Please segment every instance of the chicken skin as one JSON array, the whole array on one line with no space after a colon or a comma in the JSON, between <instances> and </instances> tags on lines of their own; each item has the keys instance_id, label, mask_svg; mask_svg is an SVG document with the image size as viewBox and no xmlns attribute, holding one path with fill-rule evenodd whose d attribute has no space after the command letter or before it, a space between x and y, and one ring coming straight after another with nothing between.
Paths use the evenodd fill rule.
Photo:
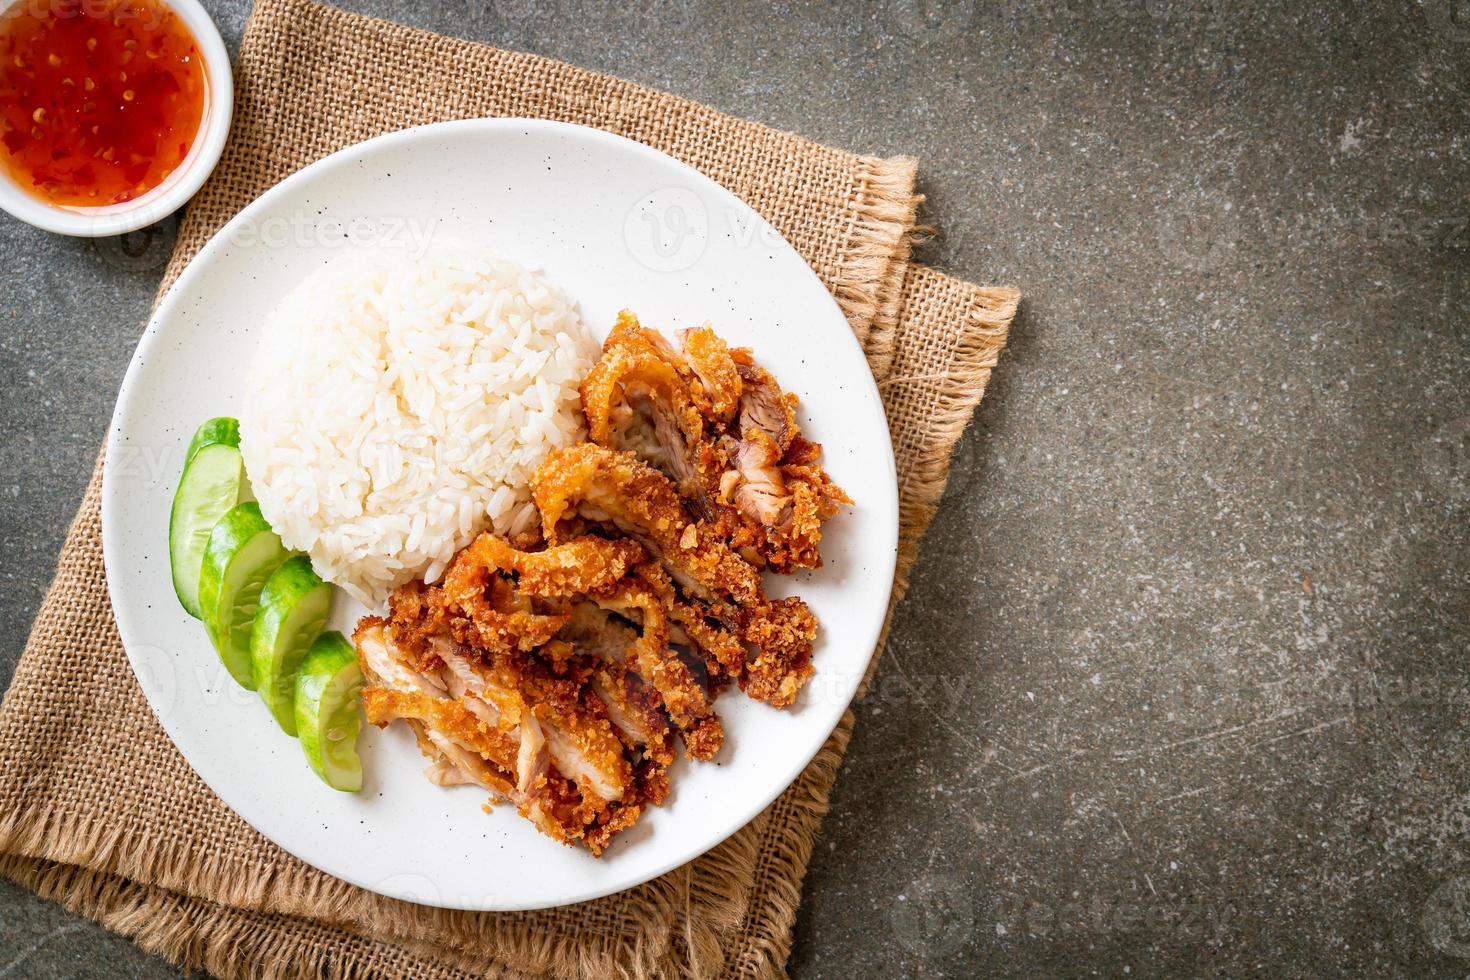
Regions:
<instances>
[{"instance_id":1,"label":"chicken skin","mask_svg":"<svg viewBox=\"0 0 1470 980\"><path fill-rule=\"evenodd\" d=\"M602 355L580 387L590 440L608 448L628 451L669 478L692 516L709 523L729 546L752 562L778 572L819 567L821 526L851 499L829 479L819 462L821 447L801 437L795 414L796 401L743 349L731 349L707 326L682 333L682 351L677 351L657 332L640 326L634 314L624 310L604 345Z\"/></svg>"}]
</instances>

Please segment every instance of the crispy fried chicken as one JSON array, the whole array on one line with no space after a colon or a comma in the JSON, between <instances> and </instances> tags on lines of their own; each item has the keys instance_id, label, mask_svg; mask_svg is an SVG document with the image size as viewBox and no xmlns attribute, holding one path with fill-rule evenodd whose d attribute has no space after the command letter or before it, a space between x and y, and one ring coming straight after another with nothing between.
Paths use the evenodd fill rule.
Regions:
<instances>
[{"instance_id":1,"label":"crispy fried chicken","mask_svg":"<svg viewBox=\"0 0 1470 980\"><path fill-rule=\"evenodd\" d=\"M553 451L531 479L532 495L542 513L544 537L553 543L563 539L565 525L581 529L609 525L641 543L658 564L651 569L645 566L638 572L659 598L665 616L677 623L713 674L726 673L735 677L748 695L780 707L790 704L812 670L810 658L817 622L799 597L772 602L766 597L757 570L726 545L716 524L689 519L668 479L627 452L617 452L588 443Z\"/></svg>"},{"instance_id":2,"label":"crispy fried chicken","mask_svg":"<svg viewBox=\"0 0 1470 980\"><path fill-rule=\"evenodd\" d=\"M532 496L541 513L546 540L555 543L566 536L562 524L569 517L596 524L608 524L642 544L689 594L709 602L726 599L741 603L758 601L762 595L759 572L730 548L711 524L690 521L670 480L632 454L610 450L594 444L581 444L553 451L532 476Z\"/></svg>"},{"instance_id":3,"label":"crispy fried chicken","mask_svg":"<svg viewBox=\"0 0 1470 980\"><path fill-rule=\"evenodd\" d=\"M820 526L851 499L831 481L818 462L821 447L802 438L795 417L796 397L783 392L770 374L755 363L748 349L730 350L707 326L682 333L683 352L677 352L658 332L641 327L633 313L624 310L605 344L602 356L582 384L582 402L591 440L601 446L631 452L669 478L693 516L712 525L723 541L751 561L780 572L820 566Z\"/></svg>"},{"instance_id":4,"label":"crispy fried chicken","mask_svg":"<svg viewBox=\"0 0 1470 980\"><path fill-rule=\"evenodd\" d=\"M455 555L440 583L410 582L390 595L387 617L364 617L354 635L366 681L362 697L371 724L407 723L429 761L428 778L441 785L472 784L509 803L547 835L598 854L647 807L665 800L677 741L691 760L713 760L725 739L714 701L727 685L779 708L792 704L809 675L817 620L801 598L769 599L760 568L781 572L819 565L820 525L849 500L817 463L821 448L801 438L794 401L744 350L731 350L707 327L683 333L681 352L625 312L581 389L591 442L552 451L530 480L542 527L513 542L485 533Z\"/></svg>"}]
</instances>

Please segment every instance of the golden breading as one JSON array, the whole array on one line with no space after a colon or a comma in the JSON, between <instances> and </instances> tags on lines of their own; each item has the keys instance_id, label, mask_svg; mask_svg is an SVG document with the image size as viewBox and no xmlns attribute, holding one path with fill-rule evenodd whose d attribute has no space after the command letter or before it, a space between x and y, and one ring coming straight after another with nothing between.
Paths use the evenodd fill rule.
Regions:
<instances>
[{"instance_id":1,"label":"golden breading","mask_svg":"<svg viewBox=\"0 0 1470 980\"><path fill-rule=\"evenodd\" d=\"M554 451L532 477L532 495L542 512L544 533L548 541L556 541L562 516L573 511L588 520L601 520L640 540L666 577L639 565L640 573L667 617L677 623L696 646L712 674L727 674L740 680L746 694L776 705L789 704L812 671L810 657L816 626L815 617L799 598L770 603L754 568L728 548L708 524L690 521L680 506L668 479L630 454L585 444ZM745 679L751 664L757 665L755 678Z\"/></svg>"},{"instance_id":2,"label":"golden breading","mask_svg":"<svg viewBox=\"0 0 1470 980\"><path fill-rule=\"evenodd\" d=\"M658 599L672 625L682 630L692 646L701 654L711 675L726 674L738 678L745 670L746 654L745 647L737 637L713 622L708 610L680 600L671 579L659 564L646 562L634 568L634 574Z\"/></svg>"},{"instance_id":3,"label":"golden breading","mask_svg":"<svg viewBox=\"0 0 1470 980\"><path fill-rule=\"evenodd\" d=\"M736 365L725 342L708 325L681 332L684 362L691 377L689 387L696 405L709 421L719 424L728 423L737 409L742 391L742 382Z\"/></svg>"},{"instance_id":4,"label":"golden breading","mask_svg":"<svg viewBox=\"0 0 1470 980\"><path fill-rule=\"evenodd\" d=\"M482 534L454 558L446 574L445 587L454 597L456 586L461 593L467 589L482 587L489 574L496 571L515 574L519 592L525 595L547 598L579 595L605 588L622 579L628 570L643 559L643 550L636 542L584 536L538 551L519 551L502 538L492 534Z\"/></svg>"},{"instance_id":5,"label":"golden breading","mask_svg":"<svg viewBox=\"0 0 1470 980\"><path fill-rule=\"evenodd\" d=\"M601 702L577 681L558 678L523 653L499 653L496 665L471 664L459 646L439 635L440 661L435 669L417 670L412 656L394 646L384 620L366 616L354 635L367 681L362 696L368 722L383 726L400 719L410 726L423 753L433 761L428 774L440 783L473 782L515 805L518 811L550 836L567 844L580 842L599 855L618 829L632 824L645 803L659 803L667 794L666 760L628 758Z\"/></svg>"},{"instance_id":6,"label":"golden breading","mask_svg":"<svg viewBox=\"0 0 1470 980\"><path fill-rule=\"evenodd\" d=\"M671 722L685 737L686 749L693 758L708 759L716 754L723 740L723 730L706 691L689 667L671 647L668 621L662 605L656 596L640 583L629 579L614 590L591 598L592 602L604 609L636 621L639 625L639 635L629 652L630 664L647 685L657 693ZM689 733L695 730L703 733L697 744L690 740Z\"/></svg>"},{"instance_id":7,"label":"golden breading","mask_svg":"<svg viewBox=\"0 0 1470 980\"><path fill-rule=\"evenodd\" d=\"M500 651L480 660L471 667L485 686L482 696L495 702L504 722L523 726L526 716L533 717L544 733L552 762L585 792L590 790L605 801L621 800L632 780L632 769L624 754L624 745L617 736L602 703L594 696L589 698L581 681L554 675L548 666L524 654Z\"/></svg>"},{"instance_id":8,"label":"golden breading","mask_svg":"<svg viewBox=\"0 0 1470 980\"><path fill-rule=\"evenodd\" d=\"M366 684L363 690L363 703L366 719L370 723L381 727L396 719L415 719L456 742L475 751L483 759L492 763L508 773L514 773L518 743L496 726L488 725L469 711L458 701L431 697L422 693Z\"/></svg>"},{"instance_id":9,"label":"golden breading","mask_svg":"<svg viewBox=\"0 0 1470 980\"><path fill-rule=\"evenodd\" d=\"M757 653L748 663L740 680L741 689L749 696L777 707L785 707L793 702L806 680L814 671L811 661L811 653L818 623L808 606L798 596L775 600L743 616L741 635Z\"/></svg>"},{"instance_id":10,"label":"golden breading","mask_svg":"<svg viewBox=\"0 0 1470 980\"><path fill-rule=\"evenodd\" d=\"M603 347L603 354L580 388L591 441L608 448L629 451L670 479L692 515L713 525L727 545L753 562L783 573L820 566L820 527L851 499L831 481L819 463L820 446L801 437L795 413L797 402L744 348L730 349L708 326L682 332L683 351L677 353L657 331L641 327L632 312L623 311Z\"/></svg>"},{"instance_id":11,"label":"golden breading","mask_svg":"<svg viewBox=\"0 0 1470 980\"><path fill-rule=\"evenodd\" d=\"M684 589L705 600L733 599L737 603L757 602L763 596L758 571L732 551L709 525L689 520L669 480L631 454L610 450L591 443L554 450L532 476L531 492L542 516L544 536L555 545L561 538L557 527L564 517L579 515L589 520L609 523L644 546Z\"/></svg>"},{"instance_id":12,"label":"golden breading","mask_svg":"<svg viewBox=\"0 0 1470 980\"><path fill-rule=\"evenodd\" d=\"M584 537L538 552L519 551L497 536L484 533L454 558L445 575L442 599L450 611L459 613L475 626L481 644L490 649L533 650L546 644L565 624L566 616L553 608L538 608L534 600L576 595L607 586L621 579L629 567L643 557L637 542Z\"/></svg>"},{"instance_id":13,"label":"golden breading","mask_svg":"<svg viewBox=\"0 0 1470 980\"><path fill-rule=\"evenodd\" d=\"M580 387L582 404L592 440L605 445L631 421L628 402L640 398L652 398L660 408L669 410L686 436L697 437L703 431L703 419L689 392L688 386L675 364L665 353L666 343L657 333L640 328L636 317L627 311L622 311L604 347L605 356L596 363Z\"/></svg>"}]
</instances>

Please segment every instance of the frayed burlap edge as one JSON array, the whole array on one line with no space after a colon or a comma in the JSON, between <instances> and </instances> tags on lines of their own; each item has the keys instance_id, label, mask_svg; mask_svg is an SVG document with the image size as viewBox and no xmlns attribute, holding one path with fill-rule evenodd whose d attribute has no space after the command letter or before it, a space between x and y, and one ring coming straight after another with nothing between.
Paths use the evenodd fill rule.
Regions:
<instances>
[{"instance_id":1,"label":"frayed burlap edge","mask_svg":"<svg viewBox=\"0 0 1470 980\"><path fill-rule=\"evenodd\" d=\"M988 388L990 376L1006 344L1021 297L1019 290L1006 287L976 287L974 301L968 315L969 323L958 339L954 355L954 370L942 376L888 376L877 382L881 393L900 385L932 385L935 390L934 426L919 451L899 495L901 528L918 528L912 538L901 532L892 596L880 636L879 654L872 659L856 696L862 697L876 672L897 605L906 594L922 537L938 508L949 475L954 449Z\"/></svg>"},{"instance_id":2,"label":"frayed burlap edge","mask_svg":"<svg viewBox=\"0 0 1470 980\"><path fill-rule=\"evenodd\" d=\"M789 951L790 931L800 899L800 885L854 721L850 710L792 791L791 835L773 841L768 863L779 870L767 875L764 915L745 916L746 903L728 897L717 903L708 895L678 918L685 932L647 941L630 956L596 955L569 939L523 932L521 949L509 949L500 930L488 943L496 957L475 955L473 945L451 950L371 923L338 919L356 890L333 880L314 880L235 860L204 860L134 827L101 828L88 818L65 814L27 823L12 819L0 831L0 874L186 969L204 969L221 977L318 977L339 980L370 976L613 977L640 980L670 976L777 976ZM719 859L718 850L651 883L685 884L691 894L726 876L700 864ZM783 935L761 937L728 957L718 940L741 925L767 926ZM764 820L760 818L726 843L755 850ZM441 910L416 909L416 915L461 915ZM354 957L339 954L343 942L357 947ZM300 913L287 909L300 901L307 905ZM198 897L206 889L218 899Z\"/></svg>"},{"instance_id":3,"label":"frayed burlap edge","mask_svg":"<svg viewBox=\"0 0 1470 980\"><path fill-rule=\"evenodd\" d=\"M10 855L0 857L0 875L123 936L143 950L164 958L187 971L202 969L217 977L257 980L290 980L309 977L319 980L363 980L370 977L413 977L417 980L459 980L471 974L447 970L414 951L343 933L308 921L236 909L78 866ZM528 976L507 968L496 968L476 976L504 980Z\"/></svg>"},{"instance_id":4,"label":"frayed burlap edge","mask_svg":"<svg viewBox=\"0 0 1470 980\"><path fill-rule=\"evenodd\" d=\"M448 955L467 973L482 973L506 964L529 973L565 977L592 975L652 977L685 967L690 959L675 948L674 923L683 917L691 949L714 950L744 912L746 876L729 870L749 867L760 840L738 834L703 858L698 889L683 888L685 879L671 874L639 886L646 904L659 912L642 920L646 928L632 944L612 933L596 944L573 933L536 927L537 913L489 915L419 906L371 893L330 877L284 854L280 863L257 862L217 853L201 854L187 842L135 821L100 821L88 815L33 808L9 812L0 823L0 852L22 858L82 866L209 902L284 918L299 917L361 935L406 944L425 929L442 936L450 928L465 941L449 950L435 946L434 955L442 960ZM100 547L99 530L101 455L94 476L65 541L58 572L37 619L54 612L47 606L77 583L65 581L71 570L87 562L84 549ZM182 920L175 925L186 932L194 926Z\"/></svg>"},{"instance_id":5,"label":"frayed burlap edge","mask_svg":"<svg viewBox=\"0 0 1470 980\"><path fill-rule=\"evenodd\" d=\"M590 952L585 938L504 927L485 937L484 948L496 950L497 960L476 954L474 946L433 950L441 960L447 953L466 972L479 973L505 962L525 971L551 970L549 975L653 977L672 973L717 976L727 961L725 945L747 920L751 882L746 875L761 847L760 817L710 852L682 868L640 886L656 906L670 910L674 927L641 935L631 954L611 941ZM271 908L283 915L305 916L352 933L379 936L410 945L426 910L401 913L401 904L325 877L304 866L285 870L267 865L250 866L248 875L231 875L220 860L200 863L196 855L180 854L142 829L89 828L69 822L58 834L38 829L33 836L92 842L82 864L117 868L116 873L138 880L156 882L189 895L219 895L221 881L230 880L226 903L248 909ZM910 157L860 159L853 216L839 263L842 272L830 290L862 344L875 378L882 378L892 364L916 209L923 198L912 191L917 163ZM813 831L827 807L825 800L851 732L849 715L801 777L803 811ZM803 871L811 853L812 841L776 840L777 862ZM799 879L772 898L790 911L772 918L790 924L800 899ZM197 248L176 256L155 297L159 302ZM9 828L0 824L0 849L40 854L24 843L10 843ZM464 919L474 914L432 909L427 916ZM186 224L179 238L195 240Z\"/></svg>"},{"instance_id":6,"label":"frayed burlap edge","mask_svg":"<svg viewBox=\"0 0 1470 980\"><path fill-rule=\"evenodd\" d=\"M671 974L713 975L723 958L720 942L740 922L745 895L717 891L718 881L732 879L729 868L746 868L720 849L680 869L637 887L664 913L656 918L678 926L640 933L630 950L616 936L592 946L586 937L534 928L534 913L489 915L407 904L368 892L294 862L288 869L216 855L199 855L185 843L132 824L106 826L82 814L33 813L11 815L0 828L0 874L7 874L8 861L37 861L79 867L188 900L281 920L306 920L318 926L411 949L423 945L422 952L469 975L481 975L506 967L532 975L561 977L614 976L639 980ZM238 937L202 928L207 924L180 917L169 923L146 919L149 938L169 950L197 947L208 960L225 951ZM86 891L73 896L58 888L45 896L89 917ZM420 942L418 934L427 929L439 936L451 930L465 941L455 947ZM754 851L760 838L742 833L724 844ZM137 934L111 922L102 923L140 942Z\"/></svg>"},{"instance_id":7,"label":"frayed burlap edge","mask_svg":"<svg viewBox=\"0 0 1470 980\"><path fill-rule=\"evenodd\" d=\"M881 393L897 385L932 385L937 393L933 424L900 491L901 544L893 593L894 604L904 596L922 535L937 509L948 479L954 448L971 419L988 386L990 376L1005 345L1022 294L1008 287L978 287L968 317L969 322L959 336L954 353L954 369L945 375L883 377L877 382ZM917 530L911 537L908 529Z\"/></svg>"},{"instance_id":8,"label":"frayed burlap edge","mask_svg":"<svg viewBox=\"0 0 1470 980\"><path fill-rule=\"evenodd\" d=\"M891 365L902 294L902 287L912 246L912 231L922 196L913 193L918 162L912 157L877 158L863 157L860 164L852 224L839 266L841 272L830 289L866 352L874 378L883 378Z\"/></svg>"}]
</instances>

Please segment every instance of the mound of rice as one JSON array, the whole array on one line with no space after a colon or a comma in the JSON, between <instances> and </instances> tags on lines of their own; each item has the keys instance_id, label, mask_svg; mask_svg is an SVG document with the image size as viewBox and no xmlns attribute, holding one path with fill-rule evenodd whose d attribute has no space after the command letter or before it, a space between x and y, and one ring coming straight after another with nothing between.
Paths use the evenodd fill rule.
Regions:
<instances>
[{"instance_id":1,"label":"mound of rice","mask_svg":"<svg viewBox=\"0 0 1470 980\"><path fill-rule=\"evenodd\" d=\"M532 471L552 448L577 441L583 432L577 388L596 354L571 301L543 276L466 242L445 243L416 261L399 254L351 253L321 268L287 296L269 321L252 367L241 425L241 445L248 475L263 514L288 547L307 553L318 573L369 606L379 606L393 588L417 576L435 582L455 553L486 528L513 535L537 520L525 486Z\"/></svg>"}]
</instances>

